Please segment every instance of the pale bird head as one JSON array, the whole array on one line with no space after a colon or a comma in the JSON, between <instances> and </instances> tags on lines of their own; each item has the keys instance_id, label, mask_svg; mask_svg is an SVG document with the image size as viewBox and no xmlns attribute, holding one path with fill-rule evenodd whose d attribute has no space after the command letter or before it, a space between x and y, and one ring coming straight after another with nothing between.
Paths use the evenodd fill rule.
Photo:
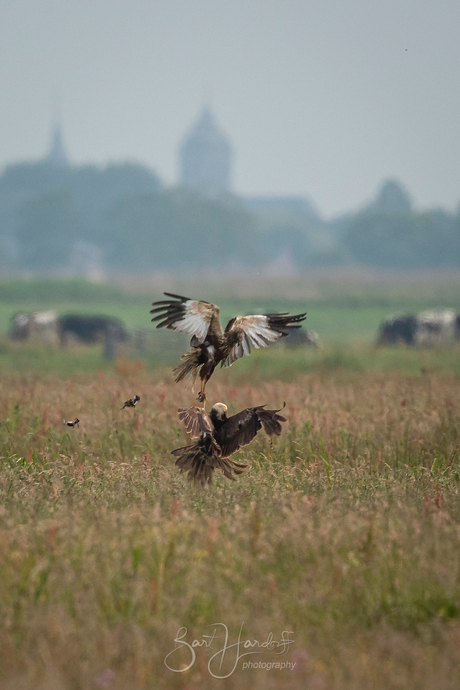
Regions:
<instances>
[{"instance_id":1,"label":"pale bird head","mask_svg":"<svg viewBox=\"0 0 460 690\"><path fill-rule=\"evenodd\" d=\"M211 411L215 414L216 418L220 420L224 417L226 413L228 408L225 404L218 402L213 406Z\"/></svg>"}]
</instances>

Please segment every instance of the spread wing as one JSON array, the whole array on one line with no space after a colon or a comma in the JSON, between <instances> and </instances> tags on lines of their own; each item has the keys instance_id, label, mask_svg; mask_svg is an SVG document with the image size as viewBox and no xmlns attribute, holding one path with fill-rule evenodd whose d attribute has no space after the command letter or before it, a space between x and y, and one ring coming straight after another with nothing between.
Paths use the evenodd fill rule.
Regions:
<instances>
[{"instance_id":1,"label":"spread wing","mask_svg":"<svg viewBox=\"0 0 460 690\"><path fill-rule=\"evenodd\" d=\"M198 440L188 446L174 450L172 454L178 458L175 464L179 468L181 472L187 472L187 479L203 486L207 483L211 483L213 474L216 469L220 469L226 478L235 480L234 474L238 475L242 473L246 465L242 465L222 457L221 450L211 434L205 433Z\"/></svg>"},{"instance_id":2,"label":"spread wing","mask_svg":"<svg viewBox=\"0 0 460 690\"><path fill-rule=\"evenodd\" d=\"M286 422L285 418L277 414L281 410L266 410L261 406L253 408L248 408L228 418L224 424L214 433L215 438L221 449L223 457L227 457L234 453L241 447L250 443L262 427L270 437L274 434L278 435L282 432L281 422Z\"/></svg>"},{"instance_id":3,"label":"spread wing","mask_svg":"<svg viewBox=\"0 0 460 690\"><path fill-rule=\"evenodd\" d=\"M250 443L262 427L257 414L256 408L248 408L228 418L225 422L214 434L217 442L221 448L223 457L227 457L231 455L241 447Z\"/></svg>"},{"instance_id":4,"label":"spread wing","mask_svg":"<svg viewBox=\"0 0 460 690\"><path fill-rule=\"evenodd\" d=\"M236 317L227 324L225 331L225 336L231 341L236 338L238 341L231 351L227 358L222 362L222 366L231 366L237 359L250 354L252 345L256 348L269 346L268 344L288 335L287 330L301 328L300 322L305 319L306 314L290 315L286 313L274 314L243 316Z\"/></svg>"},{"instance_id":5,"label":"spread wing","mask_svg":"<svg viewBox=\"0 0 460 690\"><path fill-rule=\"evenodd\" d=\"M178 409L179 419L183 422L187 432L191 435L192 438L196 438L205 432L209 432L212 434L214 427L209 417L206 413L204 409L197 406L185 409L181 408Z\"/></svg>"},{"instance_id":6,"label":"spread wing","mask_svg":"<svg viewBox=\"0 0 460 690\"><path fill-rule=\"evenodd\" d=\"M279 436L282 432L282 428L281 424L287 421L285 417L277 413L282 410L267 410L263 407L256 408L258 417L265 431L269 437L273 435ZM282 409L285 407L285 402Z\"/></svg>"},{"instance_id":7,"label":"spread wing","mask_svg":"<svg viewBox=\"0 0 460 690\"><path fill-rule=\"evenodd\" d=\"M159 301L152 303L153 308L149 313L157 315L151 319L152 322L159 321L156 327L159 328L163 327L194 336L200 344L204 342L209 330L218 335L222 335L222 330L219 318L219 308L215 305L208 302L189 299L189 298L165 292L165 295L173 299Z\"/></svg>"}]
</instances>

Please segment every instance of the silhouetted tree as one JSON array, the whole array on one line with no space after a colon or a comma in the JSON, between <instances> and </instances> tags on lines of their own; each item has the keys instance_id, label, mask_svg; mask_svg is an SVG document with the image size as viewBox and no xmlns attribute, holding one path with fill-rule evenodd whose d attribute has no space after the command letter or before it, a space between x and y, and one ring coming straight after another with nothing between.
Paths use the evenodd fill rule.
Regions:
<instances>
[{"instance_id":1,"label":"silhouetted tree","mask_svg":"<svg viewBox=\"0 0 460 690\"><path fill-rule=\"evenodd\" d=\"M57 191L44 194L26 201L19 209L19 222L17 230L17 234L20 250L20 259L23 267L34 271L43 272L68 264L72 247L81 227L81 217L75 199L69 191Z\"/></svg>"},{"instance_id":2,"label":"silhouetted tree","mask_svg":"<svg viewBox=\"0 0 460 690\"><path fill-rule=\"evenodd\" d=\"M206 271L213 267L220 268L234 264L249 265L259 262L263 253L258 246L253 217L238 205L203 198L194 193L179 189L128 197L118 200L109 211L105 227L103 243L109 263L120 270L145 272L161 269L183 268Z\"/></svg>"},{"instance_id":3,"label":"silhouetted tree","mask_svg":"<svg viewBox=\"0 0 460 690\"><path fill-rule=\"evenodd\" d=\"M378 267L401 268L436 268L442 266L458 266L460 262L460 237L459 228L452 216L442 211L434 211L422 213L375 213L368 211L355 217L343 239L344 246L359 263Z\"/></svg>"}]
</instances>

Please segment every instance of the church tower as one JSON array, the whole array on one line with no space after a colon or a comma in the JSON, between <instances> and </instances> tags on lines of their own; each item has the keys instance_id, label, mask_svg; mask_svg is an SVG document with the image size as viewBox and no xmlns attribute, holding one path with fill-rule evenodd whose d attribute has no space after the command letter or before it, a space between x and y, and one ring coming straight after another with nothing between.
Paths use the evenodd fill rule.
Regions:
<instances>
[{"instance_id":1,"label":"church tower","mask_svg":"<svg viewBox=\"0 0 460 690\"><path fill-rule=\"evenodd\" d=\"M184 138L180 148L180 180L183 185L194 188L205 196L217 196L230 192L231 186L231 170L232 148L227 138L217 124L209 107L204 107L195 123Z\"/></svg>"},{"instance_id":2,"label":"church tower","mask_svg":"<svg viewBox=\"0 0 460 690\"><path fill-rule=\"evenodd\" d=\"M50 145L48 154L45 156L44 161L58 167L65 167L69 165L69 159L63 141L62 129L59 124L55 124L52 128Z\"/></svg>"}]
</instances>

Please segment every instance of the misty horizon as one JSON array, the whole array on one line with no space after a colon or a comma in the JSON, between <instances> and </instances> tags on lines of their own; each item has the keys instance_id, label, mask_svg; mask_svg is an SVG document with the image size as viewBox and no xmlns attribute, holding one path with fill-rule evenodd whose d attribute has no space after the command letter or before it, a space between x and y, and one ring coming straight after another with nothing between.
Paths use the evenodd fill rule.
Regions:
<instances>
[{"instance_id":1,"label":"misty horizon","mask_svg":"<svg viewBox=\"0 0 460 690\"><path fill-rule=\"evenodd\" d=\"M118 160L110 158L105 161L95 161L91 160L76 162L65 141L65 131L60 123L54 122L49 129L48 138L48 147L39 158L31 159L22 159L7 162L0 171L0 176L9 168L26 164L36 164L51 160L54 164L53 157L53 147L57 144L52 140L57 130L62 138L61 143L65 150L66 159L60 163L74 169L75 168L94 167L101 171L112 166L137 165L144 167L152 172L163 186L172 188L180 186L185 183L179 177L171 182L165 181L157 169L144 161L129 157ZM230 194L236 197L249 202L256 208L258 203L262 204L277 200L298 200L299 203L304 202L314 216L327 220L334 220L346 215L356 213L371 206L378 194L388 182L394 182L407 192L408 197L412 202L413 196L403 180L391 177L381 179L370 197L361 200L356 207L343 209L330 218L320 212L315 200L309 194L278 194L280 193L249 195L239 194L230 188ZM460 204L460 199L453 211L458 211ZM428 210L419 208L414 202L413 207L419 210ZM177 158L179 158L179 142L177 149ZM449 210L438 205L438 209ZM59 151L58 156L64 154Z\"/></svg>"},{"instance_id":2,"label":"misty horizon","mask_svg":"<svg viewBox=\"0 0 460 690\"><path fill-rule=\"evenodd\" d=\"M240 196L302 196L312 200L323 217L331 218L358 207L371 198L385 179L398 179L410 192L416 207L456 210L460 197L460 142L457 135L460 104L458 84L460 4L453 0L440 4L430 0L387 1L384 5L353 0L346 3L293 1L287 4L249 0L235 0L231 5L220 0L153 2L145 0L83 0L79 3L19 0L3 4L0 28L0 58L4 68L0 75L0 169L15 161L38 160L47 149L50 126L56 120L62 123L66 144L75 165L135 160L153 169L168 186L176 183L178 145L205 103L210 103L219 123L235 148L234 193Z\"/></svg>"}]
</instances>

